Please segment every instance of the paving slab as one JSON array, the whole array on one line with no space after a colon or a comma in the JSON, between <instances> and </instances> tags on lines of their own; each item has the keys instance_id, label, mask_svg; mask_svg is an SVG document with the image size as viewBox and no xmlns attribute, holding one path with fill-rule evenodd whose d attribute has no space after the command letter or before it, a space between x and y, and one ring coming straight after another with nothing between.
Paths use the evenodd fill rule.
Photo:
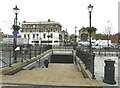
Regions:
<instances>
[{"instance_id":1,"label":"paving slab","mask_svg":"<svg viewBox=\"0 0 120 88\"><path fill-rule=\"evenodd\" d=\"M120 59L119 60L117 56L96 56L95 59L95 74L96 80L98 80L102 86L118 86L119 85L118 81L119 82L118 78L119 80L119 73L118 75L119 71L118 73L119 69L118 70L119 66L119 62L118 62ZM112 84L109 84L103 82L104 76L105 71L104 73L105 67L105 62L103 61L107 60L110 59L114 61L115 61L114 68L115 66L115 78L116 84L112 85L114 84L110 85Z\"/></svg>"},{"instance_id":2,"label":"paving slab","mask_svg":"<svg viewBox=\"0 0 120 88\"><path fill-rule=\"evenodd\" d=\"M82 73L78 71L74 64L66 64L50 63L48 68L35 68L31 70L23 70L19 72L14 75L3 75L0 79L2 79L2 83L10 83L25 84L29 84L44 85L50 85L65 86L101 86L99 82L97 80L93 79L92 80L88 78L84 78Z\"/></svg>"}]
</instances>

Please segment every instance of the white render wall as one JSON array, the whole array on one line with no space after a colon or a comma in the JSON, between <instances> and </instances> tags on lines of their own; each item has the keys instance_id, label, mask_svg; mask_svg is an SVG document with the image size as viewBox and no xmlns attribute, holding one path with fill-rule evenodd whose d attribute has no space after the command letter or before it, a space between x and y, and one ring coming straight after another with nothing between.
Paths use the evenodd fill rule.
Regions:
<instances>
[{"instance_id":1,"label":"white render wall","mask_svg":"<svg viewBox=\"0 0 120 88\"><path fill-rule=\"evenodd\" d=\"M21 35L22 38L26 38L29 39L29 45L30 44L35 44L33 43L31 42L33 41L39 41L39 44L41 44L41 41L48 41L48 37L46 36L48 36L48 32L22 32ZM53 45L55 44L59 45L59 42L58 43L54 43L54 41L59 41L59 38L60 33L56 32L49 32L49 36L51 35L52 33L52 38L50 37L49 38L49 41L52 41L52 43L49 43ZM34 33L35 37L33 39L33 35ZM45 34L45 39L43 35ZM24 36L25 34L26 36L27 37ZM28 37L29 34L29 38ZM38 36L37 37L37 35L38 35Z\"/></svg>"}]
</instances>

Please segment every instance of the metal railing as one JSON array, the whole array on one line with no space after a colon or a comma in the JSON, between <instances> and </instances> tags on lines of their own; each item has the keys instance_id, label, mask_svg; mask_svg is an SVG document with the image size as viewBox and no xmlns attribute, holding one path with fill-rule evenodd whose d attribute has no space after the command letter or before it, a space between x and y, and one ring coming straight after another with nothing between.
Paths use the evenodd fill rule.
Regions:
<instances>
[{"instance_id":1,"label":"metal railing","mask_svg":"<svg viewBox=\"0 0 120 88\"><path fill-rule=\"evenodd\" d=\"M116 48L102 48L98 49L93 49L93 52L96 54L94 55L105 56L118 56L120 53L120 49Z\"/></svg>"},{"instance_id":2,"label":"metal railing","mask_svg":"<svg viewBox=\"0 0 120 88\"><path fill-rule=\"evenodd\" d=\"M52 46L52 49L73 49L73 45L61 45L59 46Z\"/></svg>"},{"instance_id":3,"label":"metal railing","mask_svg":"<svg viewBox=\"0 0 120 88\"><path fill-rule=\"evenodd\" d=\"M17 50L16 53L17 59L17 63L22 62L26 60L27 61L33 57L37 57L35 56L39 55L47 50L53 48L51 46L43 45L45 46L41 45L33 45L35 46L31 45L22 45L17 47L20 47L20 50ZM9 67L13 66L11 65L14 64L13 51L13 45L2 45L0 48L0 58L1 56L0 61L0 68L7 67L8 66Z\"/></svg>"},{"instance_id":4,"label":"metal railing","mask_svg":"<svg viewBox=\"0 0 120 88\"><path fill-rule=\"evenodd\" d=\"M76 53L76 57L77 55L79 59L80 58L83 62L85 64L86 68L87 69L91 72L92 76L92 78L95 78L94 71L94 62L95 54L91 54L87 52L80 49L77 49Z\"/></svg>"}]
</instances>

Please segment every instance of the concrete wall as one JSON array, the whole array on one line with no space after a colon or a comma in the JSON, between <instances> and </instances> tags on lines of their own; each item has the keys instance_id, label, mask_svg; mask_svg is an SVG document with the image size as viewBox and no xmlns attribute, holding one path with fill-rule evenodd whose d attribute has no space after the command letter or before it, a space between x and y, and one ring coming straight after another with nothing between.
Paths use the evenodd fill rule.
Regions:
<instances>
[{"instance_id":1,"label":"concrete wall","mask_svg":"<svg viewBox=\"0 0 120 88\"><path fill-rule=\"evenodd\" d=\"M44 62L47 58L49 62L52 63L73 63L73 51L72 50L68 50L62 51L64 50L54 50L50 52L45 55L36 61L30 64L23 68L24 69L28 69L28 70L33 68L36 67L43 67L44 66ZM66 54L65 55L65 53L66 53Z\"/></svg>"}]
</instances>

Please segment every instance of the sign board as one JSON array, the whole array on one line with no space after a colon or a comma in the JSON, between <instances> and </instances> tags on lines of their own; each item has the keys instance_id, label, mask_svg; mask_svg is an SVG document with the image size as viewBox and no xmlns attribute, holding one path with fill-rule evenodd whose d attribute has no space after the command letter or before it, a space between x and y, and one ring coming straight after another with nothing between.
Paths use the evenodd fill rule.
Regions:
<instances>
[{"instance_id":1,"label":"sign board","mask_svg":"<svg viewBox=\"0 0 120 88\"><path fill-rule=\"evenodd\" d=\"M16 35L20 33L17 31L13 31L13 36L16 37L18 36Z\"/></svg>"}]
</instances>

